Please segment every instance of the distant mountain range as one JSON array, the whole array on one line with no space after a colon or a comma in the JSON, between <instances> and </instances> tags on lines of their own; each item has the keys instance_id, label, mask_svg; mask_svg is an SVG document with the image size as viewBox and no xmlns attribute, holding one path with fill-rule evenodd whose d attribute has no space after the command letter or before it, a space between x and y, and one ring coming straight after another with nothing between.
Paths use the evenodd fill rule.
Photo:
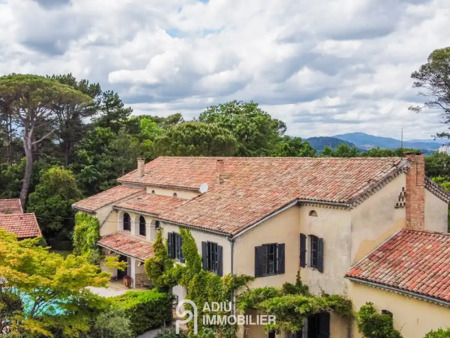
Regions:
<instances>
[{"instance_id":1,"label":"distant mountain range","mask_svg":"<svg viewBox=\"0 0 450 338\"><path fill-rule=\"evenodd\" d=\"M313 137L306 140L319 152L323 150L326 145L330 146L333 149L343 142L351 146L355 146L362 151L366 151L375 147L394 149L401 147L401 141L393 138L381 137L359 132L352 133L342 134L329 137ZM413 148L422 150L425 154L429 154L438 150L440 145L445 142L432 140L413 140L409 141L403 141L403 148Z\"/></svg>"},{"instance_id":2,"label":"distant mountain range","mask_svg":"<svg viewBox=\"0 0 450 338\"><path fill-rule=\"evenodd\" d=\"M355 144L333 137L313 137L306 139L315 150L320 153L324 150L325 146L328 146L334 149L335 148L341 143L345 143L351 147L355 147Z\"/></svg>"}]
</instances>

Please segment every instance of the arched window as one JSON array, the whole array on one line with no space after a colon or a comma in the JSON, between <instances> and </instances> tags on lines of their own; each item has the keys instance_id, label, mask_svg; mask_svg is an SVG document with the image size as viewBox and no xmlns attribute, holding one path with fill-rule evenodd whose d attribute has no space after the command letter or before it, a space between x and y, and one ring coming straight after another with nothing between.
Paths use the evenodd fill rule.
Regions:
<instances>
[{"instance_id":1,"label":"arched window","mask_svg":"<svg viewBox=\"0 0 450 338\"><path fill-rule=\"evenodd\" d=\"M144 236L146 236L146 222L144 217L142 216L140 216L139 221L139 235Z\"/></svg>"},{"instance_id":2,"label":"arched window","mask_svg":"<svg viewBox=\"0 0 450 338\"><path fill-rule=\"evenodd\" d=\"M155 221L155 229L157 232L160 228L160 221Z\"/></svg>"},{"instance_id":3,"label":"arched window","mask_svg":"<svg viewBox=\"0 0 450 338\"><path fill-rule=\"evenodd\" d=\"M130 231L131 229L131 219L129 214L128 213L124 213L123 218L123 230L126 231Z\"/></svg>"},{"instance_id":4,"label":"arched window","mask_svg":"<svg viewBox=\"0 0 450 338\"><path fill-rule=\"evenodd\" d=\"M318 217L318 215L316 211L315 210L311 210L309 213L309 216L314 217Z\"/></svg>"},{"instance_id":5,"label":"arched window","mask_svg":"<svg viewBox=\"0 0 450 338\"><path fill-rule=\"evenodd\" d=\"M173 195L173 197L177 197L177 193L174 192Z\"/></svg>"}]
</instances>

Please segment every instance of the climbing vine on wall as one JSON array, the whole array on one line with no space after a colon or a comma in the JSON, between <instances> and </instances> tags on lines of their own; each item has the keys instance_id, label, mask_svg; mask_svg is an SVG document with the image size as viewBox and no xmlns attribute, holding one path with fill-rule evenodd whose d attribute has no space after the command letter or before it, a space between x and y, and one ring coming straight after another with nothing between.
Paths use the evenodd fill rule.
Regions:
<instances>
[{"instance_id":1,"label":"climbing vine on wall","mask_svg":"<svg viewBox=\"0 0 450 338\"><path fill-rule=\"evenodd\" d=\"M90 262L98 262L100 256L98 248L95 246L100 237L100 227L98 219L88 214L78 213L75 217L75 224L73 236L74 254L77 255L88 255Z\"/></svg>"},{"instance_id":2,"label":"climbing vine on wall","mask_svg":"<svg viewBox=\"0 0 450 338\"><path fill-rule=\"evenodd\" d=\"M162 237L161 230L158 234L154 244L154 249L155 255L145 262L146 271L148 276L158 288L166 290L175 285L179 284L186 288L186 298L191 300L196 304L198 311L198 318L202 318L203 315L208 314L208 310L204 309L206 303L211 304L214 302L232 302L233 292L243 287L254 278L246 275L228 275L221 277L214 273L202 269L202 258L197 249L196 243L189 230L184 229L180 229L180 234L183 239L182 249L185 261L185 265L175 264L174 260L167 257L167 246ZM236 332L235 327L227 325L218 325L216 326L210 326L216 334L225 337L234 337ZM198 325L200 333L206 329L202 320L198 320ZM224 315L229 314L229 312L214 312L214 315ZM189 306L187 303L184 307L189 310ZM193 325L192 321L187 325ZM188 327L192 330L192 326Z\"/></svg>"},{"instance_id":3,"label":"climbing vine on wall","mask_svg":"<svg viewBox=\"0 0 450 338\"><path fill-rule=\"evenodd\" d=\"M243 293L238 297L237 304L239 310L245 313L252 310L276 316L276 323L265 326L266 330L288 331L295 332L300 331L306 318L314 314L325 312L333 312L344 317L349 318L353 317L351 301L343 296L323 294L319 296L311 294L307 286L303 284L298 272L295 284L285 283L282 288L266 287L253 289Z\"/></svg>"}]
</instances>

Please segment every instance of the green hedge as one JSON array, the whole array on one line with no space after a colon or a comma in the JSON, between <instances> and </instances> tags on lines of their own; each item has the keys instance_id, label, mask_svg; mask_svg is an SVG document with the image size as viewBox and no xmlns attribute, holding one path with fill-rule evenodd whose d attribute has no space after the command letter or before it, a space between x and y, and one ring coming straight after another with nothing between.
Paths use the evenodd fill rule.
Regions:
<instances>
[{"instance_id":1,"label":"green hedge","mask_svg":"<svg viewBox=\"0 0 450 338\"><path fill-rule=\"evenodd\" d=\"M112 297L113 304L124 311L131 321L131 328L136 335L141 334L146 331L152 329L162 326L166 322L170 322L172 318L172 305L173 297L172 295L151 290L152 291L130 291L120 296Z\"/></svg>"}]
</instances>

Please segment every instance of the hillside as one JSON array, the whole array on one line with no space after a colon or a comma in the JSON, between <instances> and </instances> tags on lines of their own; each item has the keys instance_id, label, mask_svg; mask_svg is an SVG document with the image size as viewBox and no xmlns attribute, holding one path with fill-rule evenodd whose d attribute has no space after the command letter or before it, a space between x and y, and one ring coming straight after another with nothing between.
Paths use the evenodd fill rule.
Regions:
<instances>
[{"instance_id":1,"label":"hillside","mask_svg":"<svg viewBox=\"0 0 450 338\"><path fill-rule=\"evenodd\" d=\"M318 153L322 152L326 145L332 148L336 148L339 144L344 143L352 147L356 146L353 143L349 142L333 137L313 137L306 139L310 144Z\"/></svg>"},{"instance_id":2,"label":"hillside","mask_svg":"<svg viewBox=\"0 0 450 338\"><path fill-rule=\"evenodd\" d=\"M381 137L359 132L350 133L337 135L332 137L339 139L352 143L357 147L363 150L368 150L376 147L394 149L401 147L401 141L393 138ZM426 141L403 141L403 148L410 148L419 149L427 153L437 151L440 145L438 142Z\"/></svg>"}]
</instances>

